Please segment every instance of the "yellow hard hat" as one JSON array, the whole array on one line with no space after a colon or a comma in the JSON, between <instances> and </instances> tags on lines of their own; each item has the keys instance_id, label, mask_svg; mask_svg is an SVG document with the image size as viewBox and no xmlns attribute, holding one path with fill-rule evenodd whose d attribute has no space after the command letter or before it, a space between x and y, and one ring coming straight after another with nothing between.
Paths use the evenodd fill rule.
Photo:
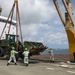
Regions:
<instances>
[{"instance_id":1,"label":"yellow hard hat","mask_svg":"<svg viewBox=\"0 0 75 75\"><path fill-rule=\"evenodd\" d=\"M29 49L25 48L25 52L26 51Z\"/></svg>"},{"instance_id":2,"label":"yellow hard hat","mask_svg":"<svg viewBox=\"0 0 75 75\"><path fill-rule=\"evenodd\" d=\"M13 50L16 48L12 47L12 51Z\"/></svg>"}]
</instances>

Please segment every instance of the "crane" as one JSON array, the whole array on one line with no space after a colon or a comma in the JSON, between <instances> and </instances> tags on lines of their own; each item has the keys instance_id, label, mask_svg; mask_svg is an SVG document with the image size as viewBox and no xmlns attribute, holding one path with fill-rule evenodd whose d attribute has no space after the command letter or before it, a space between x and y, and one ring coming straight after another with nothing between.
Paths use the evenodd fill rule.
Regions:
<instances>
[{"instance_id":1,"label":"crane","mask_svg":"<svg viewBox=\"0 0 75 75\"><path fill-rule=\"evenodd\" d=\"M62 2L64 6L66 11L65 14L65 21L63 17L59 6L57 0L53 0L55 6L57 11L62 23L63 23L64 27L65 27L65 31L66 31L69 45L69 50L70 60L75 60L75 37L74 24L72 17L72 13L73 15L72 10L72 5L70 0L62 0Z\"/></svg>"},{"instance_id":2,"label":"crane","mask_svg":"<svg viewBox=\"0 0 75 75\"><path fill-rule=\"evenodd\" d=\"M20 20L19 9L18 4L18 0L14 0L14 2L10 12L7 20L1 34L0 39L0 41L3 34L9 20L10 20L10 26L9 24L8 35L10 31L10 30L13 17L15 6L16 8L16 50L18 50L18 30L19 32L18 28L20 28L21 41L23 43L22 33Z\"/></svg>"}]
</instances>

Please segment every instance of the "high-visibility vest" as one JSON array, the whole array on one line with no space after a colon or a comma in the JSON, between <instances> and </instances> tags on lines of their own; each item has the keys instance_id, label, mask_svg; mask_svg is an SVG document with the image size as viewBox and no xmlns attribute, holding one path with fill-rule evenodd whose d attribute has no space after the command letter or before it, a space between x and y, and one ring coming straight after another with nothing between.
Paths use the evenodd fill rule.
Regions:
<instances>
[{"instance_id":1,"label":"high-visibility vest","mask_svg":"<svg viewBox=\"0 0 75 75\"><path fill-rule=\"evenodd\" d=\"M10 56L14 56L14 53L12 51L11 49Z\"/></svg>"}]
</instances>

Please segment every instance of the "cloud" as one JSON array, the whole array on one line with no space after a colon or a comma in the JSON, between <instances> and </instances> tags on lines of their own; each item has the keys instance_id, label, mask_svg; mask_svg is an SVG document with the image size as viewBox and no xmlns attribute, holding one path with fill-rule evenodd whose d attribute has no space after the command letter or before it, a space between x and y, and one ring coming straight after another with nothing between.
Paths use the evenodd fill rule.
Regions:
<instances>
[{"instance_id":1,"label":"cloud","mask_svg":"<svg viewBox=\"0 0 75 75\"><path fill-rule=\"evenodd\" d=\"M60 20L60 19L53 3L52 0L18 0L19 4L20 15L22 28L23 36L23 37L24 42L25 40L32 41L40 41L44 43L46 45L50 47L57 47L68 48L68 43L66 33L61 21ZM0 5L2 6L3 10L2 15L7 17L10 11L13 4L14 0L5 0L7 1L3 0L0 0ZM63 6L61 1L58 0L59 4L60 2L61 11L64 11L65 11L64 6ZM62 15L64 16L64 12L63 13Z\"/></svg>"},{"instance_id":2,"label":"cloud","mask_svg":"<svg viewBox=\"0 0 75 75\"><path fill-rule=\"evenodd\" d=\"M44 38L45 36L44 40L42 37L41 40L43 40L43 41L46 46L46 43L48 47L59 48L68 48L68 44L67 35L61 32L56 32L58 33L51 33L45 34Z\"/></svg>"},{"instance_id":3,"label":"cloud","mask_svg":"<svg viewBox=\"0 0 75 75\"><path fill-rule=\"evenodd\" d=\"M20 12L21 20L22 25L29 24L37 23L49 20L54 16L56 12L53 7L53 5L52 3L51 5L52 1L46 0L19 0L19 6L20 10L19 8ZM13 0L8 0L4 1L6 0L1 0L0 3L1 7L2 5L3 10L2 15L7 16L8 16L9 12L10 11L13 4Z\"/></svg>"},{"instance_id":4,"label":"cloud","mask_svg":"<svg viewBox=\"0 0 75 75\"><path fill-rule=\"evenodd\" d=\"M9 25L8 23L7 25L1 38L2 39L3 39L7 36L4 34L8 34ZM14 26L12 25L10 29L10 33L9 34L16 34L16 30ZM0 36L4 27L5 23L1 22L0 23Z\"/></svg>"},{"instance_id":5,"label":"cloud","mask_svg":"<svg viewBox=\"0 0 75 75\"><path fill-rule=\"evenodd\" d=\"M20 8L21 12L19 12L23 15L21 15L22 19L21 17L22 23L29 24L37 23L49 20L50 19L54 16L55 12L56 12L50 4L49 6L49 1L47 0L25 0L26 2L22 4L22 5ZM24 9L22 6L25 6ZM21 9L22 9L22 10L21 11Z\"/></svg>"},{"instance_id":6,"label":"cloud","mask_svg":"<svg viewBox=\"0 0 75 75\"><path fill-rule=\"evenodd\" d=\"M44 43L44 45L51 46L52 47L54 46L55 47L57 45L58 48L60 46L61 49L61 46L67 46L68 47L68 40L67 40L67 36L64 28L64 26L63 29L59 30L59 28L56 28L56 30L53 27L47 24L38 24L38 27L37 24L31 25L30 26L26 26L26 28L25 27L23 32L25 31L26 33L24 33L26 35L24 36L25 37L24 40L28 40L28 41L37 41L37 42L43 42ZM35 35L32 34L37 33ZM53 45L53 46L50 45ZM25 30L25 29L27 29ZM29 28L30 27L30 28ZM64 30L63 29L64 29ZM66 48L66 47L65 47Z\"/></svg>"}]
</instances>

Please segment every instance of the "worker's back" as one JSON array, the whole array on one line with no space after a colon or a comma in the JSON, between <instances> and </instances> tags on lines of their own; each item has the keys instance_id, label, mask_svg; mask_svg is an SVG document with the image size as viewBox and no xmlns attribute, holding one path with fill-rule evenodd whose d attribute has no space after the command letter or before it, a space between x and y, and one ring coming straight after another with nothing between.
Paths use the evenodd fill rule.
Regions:
<instances>
[{"instance_id":1,"label":"worker's back","mask_svg":"<svg viewBox=\"0 0 75 75\"><path fill-rule=\"evenodd\" d=\"M54 55L53 52L53 50L50 50L50 54L53 55Z\"/></svg>"},{"instance_id":2,"label":"worker's back","mask_svg":"<svg viewBox=\"0 0 75 75\"><path fill-rule=\"evenodd\" d=\"M10 55L11 56L13 57L15 55L14 50L11 50Z\"/></svg>"},{"instance_id":3,"label":"worker's back","mask_svg":"<svg viewBox=\"0 0 75 75\"><path fill-rule=\"evenodd\" d=\"M23 54L25 57L28 57L29 53L29 51L24 51Z\"/></svg>"}]
</instances>

